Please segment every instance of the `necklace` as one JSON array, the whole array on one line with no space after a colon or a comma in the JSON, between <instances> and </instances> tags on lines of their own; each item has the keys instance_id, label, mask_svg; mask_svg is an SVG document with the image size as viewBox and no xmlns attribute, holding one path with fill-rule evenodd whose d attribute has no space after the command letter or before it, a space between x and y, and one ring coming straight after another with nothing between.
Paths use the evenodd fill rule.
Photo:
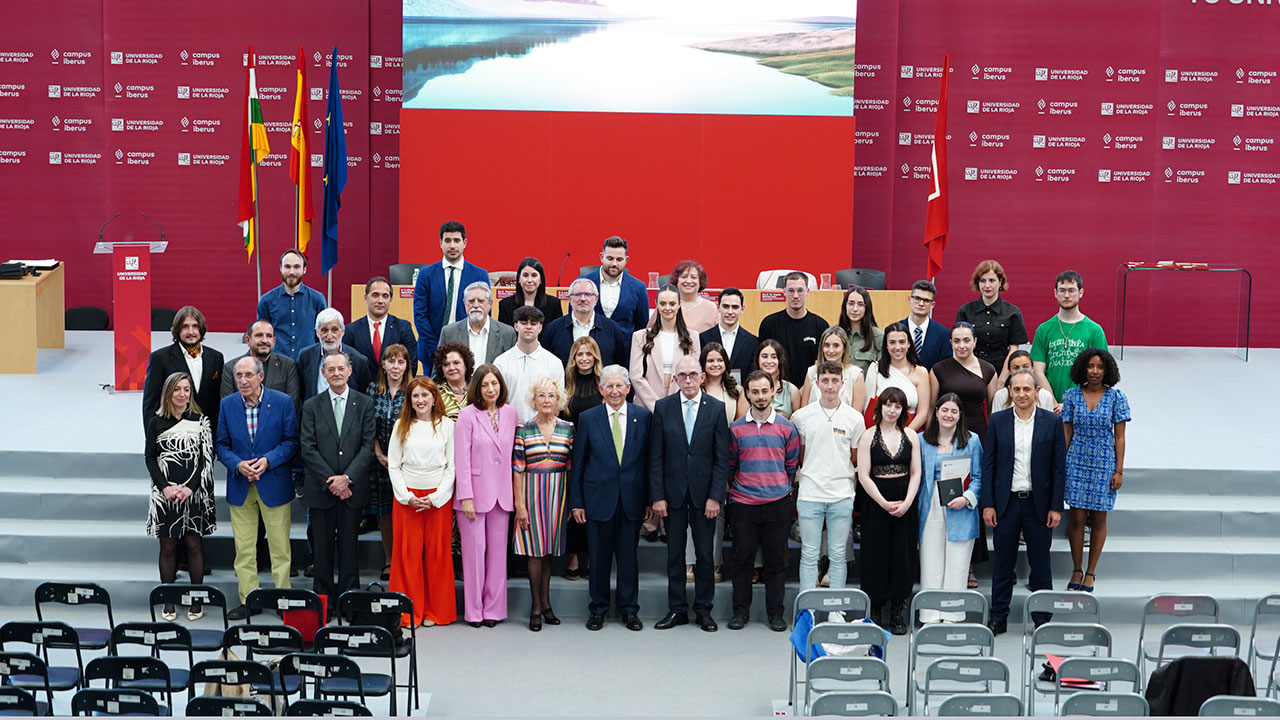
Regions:
<instances>
[{"instance_id":1,"label":"necklace","mask_svg":"<svg viewBox=\"0 0 1280 720\"><path fill-rule=\"evenodd\" d=\"M1078 323L1070 323L1071 329L1069 333L1064 327L1061 318L1055 315L1060 332L1064 338L1064 346L1069 348L1069 342L1072 338L1071 336Z\"/></svg>"},{"instance_id":2,"label":"necklace","mask_svg":"<svg viewBox=\"0 0 1280 720\"><path fill-rule=\"evenodd\" d=\"M825 407L822 406L820 401L818 405L821 411L829 422L833 422L834 415L838 412L840 408L839 404L828 413Z\"/></svg>"}]
</instances>

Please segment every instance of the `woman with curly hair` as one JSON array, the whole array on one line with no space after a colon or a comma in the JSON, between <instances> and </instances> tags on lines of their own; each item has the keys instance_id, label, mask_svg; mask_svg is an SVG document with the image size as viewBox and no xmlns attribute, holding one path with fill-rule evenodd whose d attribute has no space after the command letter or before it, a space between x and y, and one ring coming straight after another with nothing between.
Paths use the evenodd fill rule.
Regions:
<instances>
[{"instance_id":1,"label":"woman with curly hair","mask_svg":"<svg viewBox=\"0 0 1280 720\"><path fill-rule=\"evenodd\" d=\"M456 421L459 411L466 406L468 386L474 370L475 360L469 348L464 344L456 342L447 342L440 345L433 356L434 378L439 387L446 415L451 419Z\"/></svg>"},{"instance_id":2,"label":"woman with curly hair","mask_svg":"<svg viewBox=\"0 0 1280 720\"><path fill-rule=\"evenodd\" d=\"M715 326L719 320L719 314L715 304L706 298L701 297L699 293L708 287L707 273L701 264L692 260L683 260L674 267L670 276L670 283L678 288L684 321L695 337L701 333Z\"/></svg>"}]
</instances>

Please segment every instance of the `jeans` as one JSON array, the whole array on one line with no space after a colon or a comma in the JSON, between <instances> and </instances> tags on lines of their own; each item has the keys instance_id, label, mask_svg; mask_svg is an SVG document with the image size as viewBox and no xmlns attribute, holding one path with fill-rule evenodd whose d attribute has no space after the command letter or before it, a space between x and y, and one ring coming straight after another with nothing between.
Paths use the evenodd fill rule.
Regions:
<instances>
[{"instance_id":1,"label":"jeans","mask_svg":"<svg viewBox=\"0 0 1280 720\"><path fill-rule=\"evenodd\" d=\"M847 550L851 532L853 504L852 497L829 503L797 500L797 512L802 543L799 574L799 585L801 590L817 587L817 573L824 520L827 528L828 552L830 560L829 583L831 588L842 588L846 586L847 572Z\"/></svg>"}]
</instances>

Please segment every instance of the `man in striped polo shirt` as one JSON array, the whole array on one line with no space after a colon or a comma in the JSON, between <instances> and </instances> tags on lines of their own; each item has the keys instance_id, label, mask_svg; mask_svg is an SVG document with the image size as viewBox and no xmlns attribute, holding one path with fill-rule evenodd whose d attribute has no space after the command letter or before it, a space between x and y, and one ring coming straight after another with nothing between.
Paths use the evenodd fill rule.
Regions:
<instances>
[{"instance_id":1,"label":"man in striped polo shirt","mask_svg":"<svg viewBox=\"0 0 1280 720\"><path fill-rule=\"evenodd\" d=\"M774 411L772 401L775 390L772 377L757 369L749 374L745 384L751 412L730 426L729 470L733 480L728 499L728 513L734 536L733 615L727 627L732 630L740 630L748 623L752 594L752 573L757 547L762 551L767 616L771 631L784 632L788 626L784 613L785 566L788 536L792 519L790 495L800 458L800 437L794 426Z\"/></svg>"}]
</instances>

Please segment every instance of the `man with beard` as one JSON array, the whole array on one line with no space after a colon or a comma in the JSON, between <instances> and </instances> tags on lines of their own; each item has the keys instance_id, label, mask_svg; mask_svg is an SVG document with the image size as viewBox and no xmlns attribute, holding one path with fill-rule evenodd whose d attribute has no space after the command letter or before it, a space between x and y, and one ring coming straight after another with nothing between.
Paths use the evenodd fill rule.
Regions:
<instances>
[{"instance_id":1,"label":"man with beard","mask_svg":"<svg viewBox=\"0 0 1280 720\"><path fill-rule=\"evenodd\" d=\"M257 306L257 318L270 321L277 335L277 352L297 362L302 349L315 342L314 325L317 314L326 307L327 303L320 292L304 285L302 281L306 270L307 260L297 249L289 249L282 254L280 260L281 285L263 294Z\"/></svg>"},{"instance_id":2,"label":"man with beard","mask_svg":"<svg viewBox=\"0 0 1280 720\"><path fill-rule=\"evenodd\" d=\"M433 263L420 269L413 295L414 322L418 335L418 356L426 363L430 362L440 341L440 333L443 327L463 319L466 313L462 290L474 282L489 280L487 271L466 261L463 256L467 243L465 226L455 220L441 224L439 235L443 259L438 263Z\"/></svg>"},{"instance_id":3,"label":"man with beard","mask_svg":"<svg viewBox=\"0 0 1280 720\"><path fill-rule=\"evenodd\" d=\"M637 330L647 326L649 317L649 298L645 283L625 271L628 259L628 245L626 240L618 236L611 236L604 241L600 255L601 265L599 269L585 276L597 284L600 293L594 309L614 321L628 338Z\"/></svg>"},{"instance_id":4,"label":"man with beard","mask_svg":"<svg viewBox=\"0 0 1280 720\"><path fill-rule=\"evenodd\" d=\"M1035 373L1040 385L1052 389L1056 402L1054 411L1060 413L1063 394L1071 387L1070 370L1078 354L1086 348L1108 349L1105 333L1099 324L1084 315L1078 308L1084 292L1082 277L1076 271L1068 270L1058 273L1054 284L1059 310L1056 315L1038 326L1035 332L1031 352Z\"/></svg>"},{"instance_id":5,"label":"man with beard","mask_svg":"<svg viewBox=\"0 0 1280 720\"><path fill-rule=\"evenodd\" d=\"M467 286L464 292L466 317L443 328L440 335L440 343L456 342L469 348L476 364L493 363L497 357L512 348L516 343L516 332L513 327L491 318L491 292L488 282L478 281Z\"/></svg>"},{"instance_id":6,"label":"man with beard","mask_svg":"<svg viewBox=\"0 0 1280 720\"><path fill-rule=\"evenodd\" d=\"M350 360L350 383L352 387L366 388L374 376L367 358L357 350L343 341L345 330L342 313L333 308L323 308L315 318L315 331L320 341L305 348L299 353L298 366L304 401L326 390L330 385L321 372L323 357L345 351Z\"/></svg>"},{"instance_id":7,"label":"man with beard","mask_svg":"<svg viewBox=\"0 0 1280 720\"><path fill-rule=\"evenodd\" d=\"M266 320L258 320L251 324L244 337L249 352L230 360L223 366L220 394L224 398L238 391L235 377L235 365L241 358L251 356L259 360L263 365L265 376L263 387L285 393L291 400L296 412L300 412L302 399L296 363L288 357L274 351L276 338L272 324Z\"/></svg>"},{"instance_id":8,"label":"man with beard","mask_svg":"<svg viewBox=\"0 0 1280 720\"><path fill-rule=\"evenodd\" d=\"M163 383L173 372L188 372L193 380L192 398L203 414L209 418L212 428L216 428L219 410L221 382L224 364L223 354L202 344L207 331L207 324L204 316L196 307L188 305L177 311L171 327L173 343L169 346L156 350L149 356L143 394L143 427L160 406Z\"/></svg>"}]
</instances>

